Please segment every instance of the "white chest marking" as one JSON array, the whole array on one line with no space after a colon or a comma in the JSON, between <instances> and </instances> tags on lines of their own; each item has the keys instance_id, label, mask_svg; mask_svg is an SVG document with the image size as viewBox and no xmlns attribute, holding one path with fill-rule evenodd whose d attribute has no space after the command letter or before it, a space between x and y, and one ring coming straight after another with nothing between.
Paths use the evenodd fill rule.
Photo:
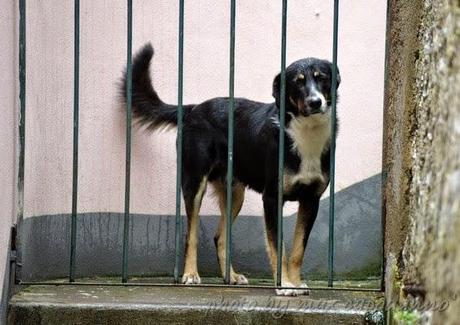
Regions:
<instances>
[{"instance_id":1,"label":"white chest marking","mask_svg":"<svg viewBox=\"0 0 460 325\"><path fill-rule=\"evenodd\" d=\"M301 161L299 169L296 174L289 170L285 170L284 179L284 188L285 192L289 192L296 183L309 184L315 181L325 181L321 168L321 156L325 147L330 140L331 133L330 116L330 112L323 114L318 114L308 117L299 117L291 120L290 126L286 129L286 133L289 135L293 142L291 150L297 153L300 157Z\"/></svg>"}]
</instances>

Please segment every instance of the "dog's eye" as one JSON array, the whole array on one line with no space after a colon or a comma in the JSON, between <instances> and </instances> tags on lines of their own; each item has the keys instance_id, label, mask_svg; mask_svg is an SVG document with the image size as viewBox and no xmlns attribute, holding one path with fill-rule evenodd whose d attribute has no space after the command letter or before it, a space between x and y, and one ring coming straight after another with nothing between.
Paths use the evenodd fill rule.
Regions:
<instances>
[{"instance_id":1,"label":"dog's eye","mask_svg":"<svg viewBox=\"0 0 460 325\"><path fill-rule=\"evenodd\" d=\"M314 71L313 75L316 80L322 80L326 79L326 75L317 70L315 71Z\"/></svg>"},{"instance_id":2,"label":"dog's eye","mask_svg":"<svg viewBox=\"0 0 460 325\"><path fill-rule=\"evenodd\" d=\"M305 76L303 74L299 74L296 79L296 82L299 84L303 84L305 81Z\"/></svg>"}]
</instances>

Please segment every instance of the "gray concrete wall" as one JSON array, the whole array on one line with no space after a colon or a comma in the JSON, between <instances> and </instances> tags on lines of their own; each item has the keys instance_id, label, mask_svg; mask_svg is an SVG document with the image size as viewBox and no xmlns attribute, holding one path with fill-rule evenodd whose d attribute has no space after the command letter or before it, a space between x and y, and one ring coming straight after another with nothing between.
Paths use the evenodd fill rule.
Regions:
<instances>
[{"instance_id":1,"label":"gray concrete wall","mask_svg":"<svg viewBox=\"0 0 460 325\"><path fill-rule=\"evenodd\" d=\"M386 90L386 135L385 162L387 177L385 192L386 243L387 271L387 300L402 306L414 300L428 304L436 303L438 307L404 313L397 309L392 311L391 319L399 324L408 324L404 320L410 317L413 324L458 324L460 283L460 247L458 243L460 232L460 59L458 54L460 50L460 5L459 1L422 0L418 1L390 1L388 64L388 80ZM443 303L445 308L438 308Z\"/></svg>"},{"instance_id":2,"label":"gray concrete wall","mask_svg":"<svg viewBox=\"0 0 460 325\"><path fill-rule=\"evenodd\" d=\"M381 264L381 232L380 175L376 175L337 193L336 200L336 235L335 268L338 275L362 277L379 275ZM23 243L21 276L23 280L36 280L68 276L69 260L69 235L70 215L49 215L25 219L21 226ZM79 215L77 225L77 276L112 275L120 275L123 227L123 215L119 213L90 213ZM134 214L131 219L129 248L129 271L131 275L171 275L174 267L175 229L174 218L168 215L160 216ZM265 246L265 234L263 218L256 216L247 216L241 215L236 221L233 232L233 254L234 262L238 270L252 277L261 276L271 277ZM321 203L318 219L313 229L303 268L304 273L308 278L323 276L327 273L328 228L329 199L324 199ZM200 225L199 268L201 275L219 276L216 254L213 239L218 221L218 216L202 216ZM285 218L284 228L288 251L292 240L295 220L294 215Z\"/></svg>"}]
</instances>

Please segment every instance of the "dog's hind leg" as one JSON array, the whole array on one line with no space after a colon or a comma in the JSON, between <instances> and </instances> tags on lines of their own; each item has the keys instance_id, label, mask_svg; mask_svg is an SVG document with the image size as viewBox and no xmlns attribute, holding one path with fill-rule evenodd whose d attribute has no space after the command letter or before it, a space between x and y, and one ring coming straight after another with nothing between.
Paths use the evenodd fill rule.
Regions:
<instances>
[{"instance_id":1,"label":"dog's hind leg","mask_svg":"<svg viewBox=\"0 0 460 325\"><path fill-rule=\"evenodd\" d=\"M185 260L184 273L182 279L182 283L187 284L200 284L201 280L198 273L197 262L198 231L199 225L199 213L203 197L206 190L207 178L205 175L201 180L193 179L188 179L184 180L184 187L183 185L184 196L187 218L187 235L185 251Z\"/></svg>"},{"instance_id":2,"label":"dog's hind leg","mask_svg":"<svg viewBox=\"0 0 460 325\"><path fill-rule=\"evenodd\" d=\"M215 181L217 182L212 183L217 197L221 215L217 231L214 240L216 247L218 258L222 276L225 280L226 260L226 251L225 247L226 243L227 217L227 210L226 206L227 202L226 197L226 186L221 182ZM232 193L232 222L235 220L239 213L243 204L245 191L245 187L242 183L237 183L233 186ZM230 284L248 284L248 281L244 275L236 273L230 265Z\"/></svg>"},{"instance_id":3,"label":"dog's hind leg","mask_svg":"<svg viewBox=\"0 0 460 325\"><path fill-rule=\"evenodd\" d=\"M292 251L289 260L289 277L293 284L297 286L302 286L306 288L306 285L301 283L301 268L306 245L318 212L319 204L319 198L314 198L313 198L299 202L299 206L296 223ZM307 289L304 294L308 293Z\"/></svg>"}]
</instances>

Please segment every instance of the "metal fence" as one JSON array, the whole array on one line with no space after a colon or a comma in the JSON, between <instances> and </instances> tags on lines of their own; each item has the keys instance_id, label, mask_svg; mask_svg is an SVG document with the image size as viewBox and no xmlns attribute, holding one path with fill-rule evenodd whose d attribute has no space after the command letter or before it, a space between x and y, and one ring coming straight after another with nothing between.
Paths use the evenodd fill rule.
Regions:
<instances>
[{"instance_id":1,"label":"metal fence","mask_svg":"<svg viewBox=\"0 0 460 325\"><path fill-rule=\"evenodd\" d=\"M126 121L126 155L123 240L121 281L109 285L136 285L157 286L179 285L181 257L183 245L183 219L181 213L183 118L184 14L184 0L179 0L178 53L178 97L177 154L175 224L175 249L174 284L129 282L128 266L129 262L128 250L129 242L130 209L130 181L132 110L132 46L133 0L127 0L127 73L126 96L127 100ZM73 148L72 203L70 239L70 254L68 282L59 284L85 284L95 285L108 283L86 282L76 282L77 226L78 198L79 108L80 36L80 0L74 0L74 78L73 101ZM332 94L331 125L332 129L330 155L330 184L328 263L328 287L319 287L311 289L329 289L334 287L334 248L335 190L335 165L336 101L338 34L339 0L334 0L332 67ZM26 104L26 0L19 0L19 71L20 93L19 143L20 147L18 175L18 221L23 220L24 208L24 171ZM280 121L278 169L277 252L282 252L283 232L283 190L285 118L285 96L286 84L285 80L287 29L287 0L282 0L281 29L281 56ZM230 38L228 134L228 149L226 193L227 198L226 215L231 216L232 206L233 153L234 121L234 96L236 0L230 0ZM231 249L232 231L232 218L227 218L225 282L228 286L230 282ZM247 285L240 287L273 288L281 288L281 272L282 254L277 253L277 275L275 286ZM373 290L375 289L337 288L343 290ZM41 284L44 282L19 282L23 284ZM224 286L215 284L201 284L196 286Z\"/></svg>"}]
</instances>

